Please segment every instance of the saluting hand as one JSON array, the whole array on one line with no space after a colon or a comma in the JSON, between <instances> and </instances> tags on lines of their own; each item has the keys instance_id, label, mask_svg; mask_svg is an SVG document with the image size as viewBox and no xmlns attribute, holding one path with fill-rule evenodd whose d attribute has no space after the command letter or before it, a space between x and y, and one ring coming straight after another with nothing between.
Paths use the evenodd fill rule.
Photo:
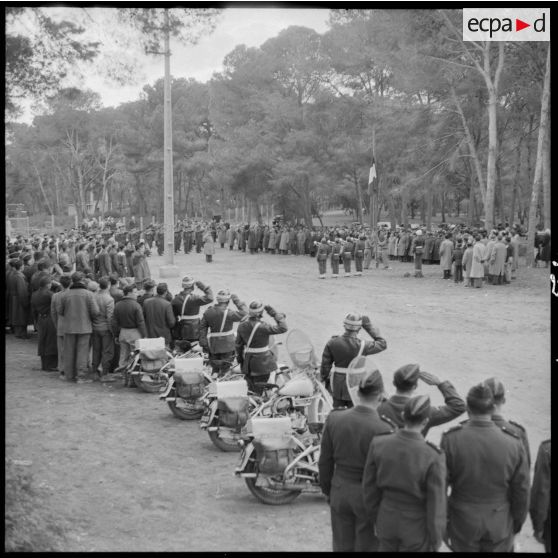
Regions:
<instances>
[{"instance_id":1,"label":"saluting hand","mask_svg":"<svg viewBox=\"0 0 558 558\"><path fill-rule=\"evenodd\" d=\"M440 384L441 382L440 378L439 378L435 375L424 371L420 371L419 374L419 378L423 380L426 384L436 386Z\"/></svg>"}]
</instances>

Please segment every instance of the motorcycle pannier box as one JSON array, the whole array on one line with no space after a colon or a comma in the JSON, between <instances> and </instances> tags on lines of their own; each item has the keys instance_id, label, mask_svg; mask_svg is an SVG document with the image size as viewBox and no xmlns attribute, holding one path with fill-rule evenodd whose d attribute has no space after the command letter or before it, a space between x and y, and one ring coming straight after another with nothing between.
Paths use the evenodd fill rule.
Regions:
<instances>
[{"instance_id":1,"label":"motorcycle pannier box","mask_svg":"<svg viewBox=\"0 0 558 558\"><path fill-rule=\"evenodd\" d=\"M251 429L254 436L253 444L254 444L258 458L260 472L266 474L281 474L294 457L293 444L291 437L291 421L289 417L264 418L258 417L254 417L251 421Z\"/></svg>"},{"instance_id":2,"label":"motorcycle pannier box","mask_svg":"<svg viewBox=\"0 0 558 558\"><path fill-rule=\"evenodd\" d=\"M136 348L142 351L147 350L154 350L165 349L165 340L162 336L158 338L151 338L137 339L135 343Z\"/></svg>"},{"instance_id":3,"label":"motorcycle pannier box","mask_svg":"<svg viewBox=\"0 0 558 558\"><path fill-rule=\"evenodd\" d=\"M198 371L175 371L174 378L178 396L185 399L198 399L203 393L205 385L204 377L202 373Z\"/></svg>"},{"instance_id":4,"label":"motorcycle pannier box","mask_svg":"<svg viewBox=\"0 0 558 558\"><path fill-rule=\"evenodd\" d=\"M240 397L247 396L248 392L248 388L246 380L242 379L237 380L225 381L219 381L215 383L216 393L218 399L223 399L231 397Z\"/></svg>"},{"instance_id":5,"label":"motorcycle pannier box","mask_svg":"<svg viewBox=\"0 0 558 558\"><path fill-rule=\"evenodd\" d=\"M249 400L248 396L240 396L236 397L229 397L222 399L218 399L219 425L236 429L243 427L247 423L249 416Z\"/></svg>"}]
</instances>

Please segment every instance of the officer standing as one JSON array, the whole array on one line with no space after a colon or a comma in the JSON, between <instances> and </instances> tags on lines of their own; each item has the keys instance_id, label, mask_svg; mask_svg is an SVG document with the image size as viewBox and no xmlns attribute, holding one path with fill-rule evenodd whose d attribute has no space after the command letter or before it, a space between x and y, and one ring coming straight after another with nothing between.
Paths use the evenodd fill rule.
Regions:
<instances>
[{"instance_id":1,"label":"officer standing","mask_svg":"<svg viewBox=\"0 0 558 558\"><path fill-rule=\"evenodd\" d=\"M449 486L451 490L448 502L448 521L447 544L454 552L509 552L513 550L514 535L519 533L527 515L529 500L529 469L524 450L519 437L505 427L499 428L492 420L494 401L491 390L483 383L470 388L467 398L467 408L470 419L467 423L453 427L443 434L440 448L445 452Z\"/></svg>"},{"instance_id":2,"label":"officer standing","mask_svg":"<svg viewBox=\"0 0 558 558\"><path fill-rule=\"evenodd\" d=\"M318 464L321 490L326 496L330 505L333 546L333 552L372 551L377 550L378 542L374 534L373 525L366 512L362 489L362 478L365 461L371 441L378 435L393 432L393 428L386 422L382 421L376 410L384 388L381 373L377 370L366 370L361 378L357 393L357 405L351 409L332 411L327 417L321 441L320 455Z\"/></svg>"},{"instance_id":3,"label":"officer standing","mask_svg":"<svg viewBox=\"0 0 558 558\"><path fill-rule=\"evenodd\" d=\"M422 395L408 399L404 408L404 427L392 435L373 438L364 467L362 487L365 505L371 521L375 525L379 543L378 552L428 552L437 551L441 545L445 532L446 520L446 466L444 453L433 444L424 440L421 432L429 421L431 409L429 396Z\"/></svg>"},{"instance_id":4,"label":"officer standing","mask_svg":"<svg viewBox=\"0 0 558 558\"><path fill-rule=\"evenodd\" d=\"M354 249L354 245L351 237L347 236L345 243L343 247L343 263L345 272L344 277L351 277L351 263L353 256Z\"/></svg>"},{"instance_id":5,"label":"officer standing","mask_svg":"<svg viewBox=\"0 0 558 558\"><path fill-rule=\"evenodd\" d=\"M527 434L525 428L516 422L504 419L502 415L502 406L506 403L504 385L493 376L484 382L491 390L494 400L495 410L492 416L492 420L501 428L505 426L509 430L515 433L521 440L526 452L528 466L530 467L531 461L530 449Z\"/></svg>"},{"instance_id":6,"label":"officer standing","mask_svg":"<svg viewBox=\"0 0 558 558\"><path fill-rule=\"evenodd\" d=\"M387 348L387 342L381 335L379 329L372 325L368 316L364 316L355 312L347 315L344 320L344 333L340 336L333 336L327 343L323 351L321 365L321 379L332 394L334 407L353 407L346 383L347 367L356 356L364 356L379 353ZM367 341L357 338L361 327L372 337L373 341Z\"/></svg>"},{"instance_id":7,"label":"officer standing","mask_svg":"<svg viewBox=\"0 0 558 558\"><path fill-rule=\"evenodd\" d=\"M174 297L171 303L176 320L175 333L175 339L186 340L190 342L194 341L198 341L200 321L199 312L200 307L212 302L214 297L210 286L206 286L200 281L194 281L193 278L187 276L182 279L182 286L183 290ZM194 294L195 286L203 291L203 295Z\"/></svg>"},{"instance_id":8,"label":"officer standing","mask_svg":"<svg viewBox=\"0 0 558 558\"><path fill-rule=\"evenodd\" d=\"M235 354L235 336L233 330L233 324L242 320L248 313L248 309L245 303L240 300L237 295L233 294L227 289L220 289L216 295L216 304L205 311L200 322L200 330L199 341L201 346L209 352L211 365L214 372L226 372L228 367L211 362L215 360L228 361L232 364ZM228 309L231 298L238 310Z\"/></svg>"},{"instance_id":9,"label":"officer standing","mask_svg":"<svg viewBox=\"0 0 558 558\"><path fill-rule=\"evenodd\" d=\"M335 242L332 247L331 255L331 259L332 277L336 279L339 275L339 266L342 249L341 243L341 239L338 237L336 237Z\"/></svg>"},{"instance_id":10,"label":"officer standing","mask_svg":"<svg viewBox=\"0 0 558 558\"><path fill-rule=\"evenodd\" d=\"M323 237L320 242L317 248L317 254L316 258L318 262L319 270L319 278L322 279L326 277L326 267L328 255L331 249L325 237Z\"/></svg>"},{"instance_id":11,"label":"officer standing","mask_svg":"<svg viewBox=\"0 0 558 558\"><path fill-rule=\"evenodd\" d=\"M542 442L539 448L536 460L530 502L530 515L533 526L535 539L540 543L544 545L546 553L551 553L551 444L551 440L549 439Z\"/></svg>"},{"instance_id":12,"label":"officer standing","mask_svg":"<svg viewBox=\"0 0 558 558\"><path fill-rule=\"evenodd\" d=\"M419 379L428 385L434 385L439 389L444 398L445 405L437 407L430 407L430 413L429 420L422 433L425 437L430 428L451 421L467 411L465 401L461 398L450 381L443 381L433 374L420 370L419 364L407 364L396 370L393 377L393 383L397 393L381 403L378 412L392 420L399 427L403 427L404 421L402 416L405 405L415 394Z\"/></svg>"},{"instance_id":13,"label":"officer standing","mask_svg":"<svg viewBox=\"0 0 558 558\"><path fill-rule=\"evenodd\" d=\"M363 267L364 253L366 247L365 245L366 235L361 235L359 239L355 243L354 251L355 263L355 270L356 268L355 275L358 276L362 276L363 271Z\"/></svg>"},{"instance_id":14,"label":"officer standing","mask_svg":"<svg viewBox=\"0 0 558 558\"><path fill-rule=\"evenodd\" d=\"M286 332L288 328L284 314L276 312L269 304L265 306L259 301L251 301L248 310L248 318L240 322L237 330L236 345L237 361L242 367L243 372L251 389L256 392L261 391L257 383L264 383L268 381L270 374L278 368L276 357L269 345L269 336ZM267 324L262 319L264 309L275 320L276 325Z\"/></svg>"}]
</instances>

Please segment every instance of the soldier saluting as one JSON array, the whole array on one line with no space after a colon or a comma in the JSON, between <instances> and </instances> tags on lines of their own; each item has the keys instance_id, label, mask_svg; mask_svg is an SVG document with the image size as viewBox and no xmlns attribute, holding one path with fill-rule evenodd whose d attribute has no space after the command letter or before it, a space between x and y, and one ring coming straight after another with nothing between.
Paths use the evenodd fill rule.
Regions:
<instances>
[{"instance_id":1,"label":"soldier saluting","mask_svg":"<svg viewBox=\"0 0 558 558\"><path fill-rule=\"evenodd\" d=\"M175 339L191 341L198 341L200 321L199 308L212 302L214 297L210 286L207 286L200 281L196 281L192 278L187 276L182 279L183 290L174 297L171 303L172 307L177 323L175 327ZM199 295L194 293L195 287L198 287L205 294Z\"/></svg>"},{"instance_id":2,"label":"soldier saluting","mask_svg":"<svg viewBox=\"0 0 558 558\"><path fill-rule=\"evenodd\" d=\"M352 407L353 405L346 383L346 376L349 364L356 356L364 356L379 353L387 348L387 342L381 335L379 329L372 325L368 316L354 312L347 314L343 322L345 332L340 336L333 336L327 343L323 351L321 365L321 378L326 386L332 393L334 407ZM358 333L362 327L374 340L368 341L358 339Z\"/></svg>"}]
</instances>

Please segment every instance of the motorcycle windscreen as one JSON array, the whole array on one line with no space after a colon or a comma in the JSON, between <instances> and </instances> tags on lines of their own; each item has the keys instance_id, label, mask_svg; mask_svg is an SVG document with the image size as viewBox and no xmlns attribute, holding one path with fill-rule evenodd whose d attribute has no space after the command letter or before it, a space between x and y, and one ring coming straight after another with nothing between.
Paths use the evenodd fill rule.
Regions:
<instances>
[{"instance_id":1,"label":"motorcycle windscreen","mask_svg":"<svg viewBox=\"0 0 558 558\"><path fill-rule=\"evenodd\" d=\"M370 357L364 356L357 356L350 362L346 375L346 385L352 401L355 406L359 403L358 389L360 382L366 371L370 370L371 372L379 368Z\"/></svg>"},{"instance_id":2,"label":"motorcycle windscreen","mask_svg":"<svg viewBox=\"0 0 558 558\"><path fill-rule=\"evenodd\" d=\"M294 366L300 368L317 367L318 363L315 353L313 345L308 336L302 331L298 329L293 329L288 334L286 340L286 347Z\"/></svg>"}]
</instances>

